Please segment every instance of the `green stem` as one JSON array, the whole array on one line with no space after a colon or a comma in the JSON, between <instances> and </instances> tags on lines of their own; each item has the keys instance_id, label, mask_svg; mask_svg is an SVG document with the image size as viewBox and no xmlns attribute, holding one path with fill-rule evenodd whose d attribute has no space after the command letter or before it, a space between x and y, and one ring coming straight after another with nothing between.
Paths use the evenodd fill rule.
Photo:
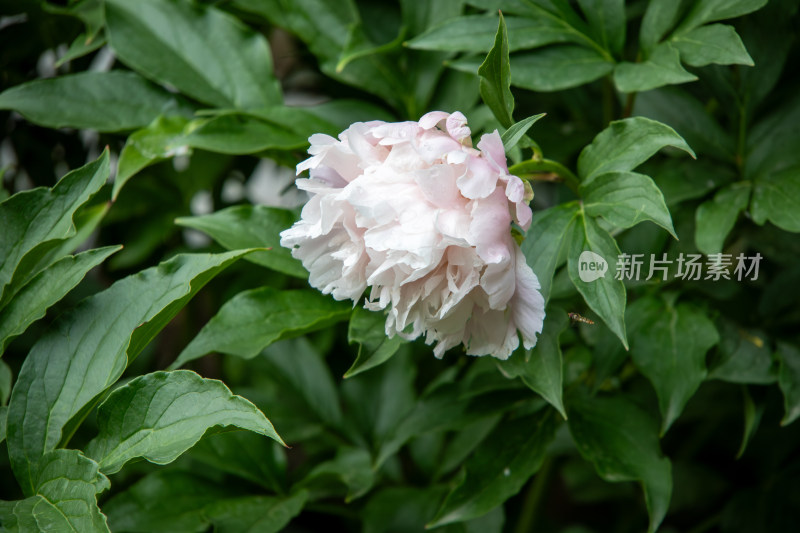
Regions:
<instances>
[{"instance_id":1,"label":"green stem","mask_svg":"<svg viewBox=\"0 0 800 533\"><path fill-rule=\"evenodd\" d=\"M530 141L530 145L529 147L532 151L532 155L531 159L536 161L543 160L543 153L540 146L534 141L529 139Z\"/></svg>"},{"instance_id":2,"label":"green stem","mask_svg":"<svg viewBox=\"0 0 800 533\"><path fill-rule=\"evenodd\" d=\"M527 533L533 530L537 514L537 510L541 505L542 500L550 480L553 462L553 459L547 459L542 466L531 484L526 494L518 521L515 529L515 533Z\"/></svg>"},{"instance_id":3,"label":"green stem","mask_svg":"<svg viewBox=\"0 0 800 533\"><path fill-rule=\"evenodd\" d=\"M739 123L738 127L737 152L735 157L735 161L741 177L743 175L743 170L745 162L746 127L747 125L746 117L747 97L745 99L739 106Z\"/></svg>"},{"instance_id":4,"label":"green stem","mask_svg":"<svg viewBox=\"0 0 800 533\"><path fill-rule=\"evenodd\" d=\"M576 175L562 164L548 159L543 159L539 160L528 160L509 167L509 173L518 176L523 179L534 181L535 179L534 174L552 173L557 174L572 191L579 195L578 190L580 185L580 181Z\"/></svg>"},{"instance_id":5,"label":"green stem","mask_svg":"<svg viewBox=\"0 0 800 533\"><path fill-rule=\"evenodd\" d=\"M603 77L602 90L603 127L607 126L613 119L614 113L614 92L613 83L610 76Z\"/></svg>"},{"instance_id":6,"label":"green stem","mask_svg":"<svg viewBox=\"0 0 800 533\"><path fill-rule=\"evenodd\" d=\"M621 118L624 119L630 117L632 114L635 101L638 93L636 91L627 93L626 99ZM643 60L641 51L637 53L636 62L638 64Z\"/></svg>"},{"instance_id":7,"label":"green stem","mask_svg":"<svg viewBox=\"0 0 800 533\"><path fill-rule=\"evenodd\" d=\"M622 118L627 118L631 116L633 111L634 104L638 93L636 92L632 92L627 94L625 106L623 112Z\"/></svg>"}]
</instances>

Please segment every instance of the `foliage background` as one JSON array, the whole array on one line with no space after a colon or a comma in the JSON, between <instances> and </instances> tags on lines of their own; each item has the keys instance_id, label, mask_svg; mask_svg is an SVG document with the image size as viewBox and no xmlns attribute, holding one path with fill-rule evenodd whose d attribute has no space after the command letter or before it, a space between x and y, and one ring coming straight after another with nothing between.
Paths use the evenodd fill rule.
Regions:
<instances>
[{"instance_id":1,"label":"foliage background","mask_svg":"<svg viewBox=\"0 0 800 533\"><path fill-rule=\"evenodd\" d=\"M800 113L797 34L798 1L471 0L413 1L238 0L207 2L175 0L35 2L2 0L0 4L1 199L35 187L60 187L12 196L0 205L0 333L0 524L8 531L320 531L421 531L425 523L446 531L644 531L780 532L797 530L800 510L800 336L797 297L800 292ZM356 120L413 120L430 109L465 112L475 135L547 112L508 153L518 172L535 178L534 225L522 247L549 295L546 329L532 354L517 352L507 364L453 352L438 362L427 345L384 339L382 318L322 296L308 287L302 268L277 246L277 233L295 219L301 199L288 187L312 132L337 133ZM587 246L598 251L655 254L762 254L758 281L599 281L595 293L576 280L574 256ZM615 175L610 196L597 191L602 165L640 177ZM626 200L639 194L651 200L643 213L633 213ZM596 324L572 323L565 312L579 312ZM498 30L498 8L504 12L508 40ZM198 373L162 371L181 365ZM577 157L591 143L595 156Z\"/></svg>"}]
</instances>

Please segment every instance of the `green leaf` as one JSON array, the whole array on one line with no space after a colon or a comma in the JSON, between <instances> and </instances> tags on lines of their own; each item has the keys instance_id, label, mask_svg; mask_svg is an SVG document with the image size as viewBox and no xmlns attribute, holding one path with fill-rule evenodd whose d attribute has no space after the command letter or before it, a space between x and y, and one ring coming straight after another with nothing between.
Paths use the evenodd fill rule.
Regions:
<instances>
[{"instance_id":1,"label":"green leaf","mask_svg":"<svg viewBox=\"0 0 800 533\"><path fill-rule=\"evenodd\" d=\"M222 500L206 507L205 511L213 525L215 533L276 533L283 530L293 518L300 513L308 498L308 493L304 491L298 491L290 496L284 497L260 496L253 496Z\"/></svg>"},{"instance_id":2,"label":"green leaf","mask_svg":"<svg viewBox=\"0 0 800 533\"><path fill-rule=\"evenodd\" d=\"M437 478L443 475L447 474L460 465L471 455L474 450L491 432L491 431L499 422L501 415L481 419L468 423L461 429L455 431L452 438L442 452L436 473Z\"/></svg>"},{"instance_id":3,"label":"green leaf","mask_svg":"<svg viewBox=\"0 0 800 533\"><path fill-rule=\"evenodd\" d=\"M511 58L512 72L512 82L515 86L535 91L548 92L561 90L579 86L600 78L612 71L614 67L614 63L593 49L577 45L556 45L539 51L519 54Z\"/></svg>"},{"instance_id":4,"label":"green leaf","mask_svg":"<svg viewBox=\"0 0 800 533\"><path fill-rule=\"evenodd\" d=\"M407 111L407 106L421 108L420 104L414 102L414 90L410 85L414 83L419 70L410 72L387 61L385 56L370 55L354 59L341 71L336 70L347 42L350 28L361 20L358 8L352 0L333 2L314 0L298 0L293 2L253 0L236 0L236 6L261 15L277 26L284 28L304 40L309 49L318 59L321 71L334 79L380 96L396 108ZM390 16L375 16L369 23L373 34L395 34L393 25L395 19L394 11ZM431 58L434 69L438 71L442 66L439 59ZM437 2L431 10L441 5L447 8L452 2ZM441 20L455 16L459 13L453 12L437 18ZM421 62L416 64L419 69L424 68ZM418 116L419 112L411 112L409 115Z\"/></svg>"},{"instance_id":5,"label":"green leaf","mask_svg":"<svg viewBox=\"0 0 800 533\"><path fill-rule=\"evenodd\" d=\"M206 531L210 524L205 509L227 498L238 496L236 492L231 493L229 488L216 481L212 481L195 474L172 469L160 469L143 477L126 490L116 494L104 504L103 509L107 515L110 529L115 532L132 531L141 531L166 533L181 532L199 532Z\"/></svg>"},{"instance_id":6,"label":"green leaf","mask_svg":"<svg viewBox=\"0 0 800 533\"><path fill-rule=\"evenodd\" d=\"M755 223L762 225L768 220L780 228L792 232L800 232L800 166L795 166L758 179L753 188L752 199L750 205L750 213Z\"/></svg>"},{"instance_id":7,"label":"green leaf","mask_svg":"<svg viewBox=\"0 0 800 533\"><path fill-rule=\"evenodd\" d=\"M593 393L605 386L609 381L613 383L617 379L617 375L622 365L629 358L629 352L619 343L617 338L610 329L601 327L596 333L596 343L592 348L592 362L594 367L595 379L593 385Z\"/></svg>"},{"instance_id":8,"label":"green leaf","mask_svg":"<svg viewBox=\"0 0 800 533\"><path fill-rule=\"evenodd\" d=\"M212 352L219 352L249 359L255 357L266 347L279 340L297 336L320 329L347 319L352 311L352 307L346 303L335 301L330 297L313 290L295 290L281 291L267 286L242 292L227 301L181 353L170 368L175 368Z\"/></svg>"},{"instance_id":9,"label":"green leaf","mask_svg":"<svg viewBox=\"0 0 800 533\"><path fill-rule=\"evenodd\" d=\"M555 269L567 259L564 255L567 240L565 237L571 233L571 227L579 212L577 204L569 203L552 207L542 212L535 213L531 227L527 232L530 236L523 241L521 249L525 256L528 264L537 276L541 287L540 291L546 301L549 300L551 286Z\"/></svg>"},{"instance_id":10,"label":"green leaf","mask_svg":"<svg viewBox=\"0 0 800 533\"><path fill-rule=\"evenodd\" d=\"M107 196L103 195L96 195L88 202L76 211L73 217L73 223L75 227L75 231L73 235L59 243L57 247L51 250L46 256L44 260L40 261L40 265L47 264L57 259L71 254L89 239L101 223L108 212L112 204L107 201Z\"/></svg>"},{"instance_id":11,"label":"green leaf","mask_svg":"<svg viewBox=\"0 0 800 533\"><path fill-rule=\"evenodd\" d=\"M110 484L107 478L100 472L97 463L85 457L77 450L58 449L48 453L41 461L32 473L33 495L24 500L4 503L15 505L0 506L0 521L3 525L4 531L15 532L46 532L75 531L91 533L109 533L105 517L97 506L96 495L109 488Z\"/></svg>"},{"instance_id":12,"label":"green leaf","mask_svg":"<svg viewBox=\"0 0 800 533\"><path fill-rule=\"evenodd\" d=\"M544 460L546 450L554 435L556 426L552 413L546 410L538 414L502 421L476 449L465 464L463 482L450 492L434 518L426 527L430 528L454 522L460 522L484 515L517 493L532 475L538 471Z\"/></svg>"},{"instance_id":13,"label":"green leaf","mask_svg":"<svg viewBox=\"0 0 800 533\"><path fill-rule=\"evenodd\" d=\"M625 323L626 290L622 281L614 278L617 267L617 258L620 252L615 240L608 232L600 227L595 220L581 211L577 217L570 236L568 264L567 268L569 277L588 305L601 318L627 349L628 345ZM602 259L607 266L605 270L599 271L602 275L596 278L585 276L591 269L591 263L596 262L602 267ZM585 251L594 254L590 259L581 256ZM583 281L582 275L592 281Z\"/></svg>"},{"instance_id":14,"label":"green leaf","mask_svg":"<svg viewBox=\"0 0 800 533\"><path fill-rule=\"evenodd\" d=\"M654 386L662 415L661 435L665 433L680 414L686 404L707 376L706 363L706 352L719 342L719 335L714 325L702 310L688 303L675 305L649 297L643 297L634 302L628 310L627 317L628 328L631 332L631 355L635 364Z\"/></svg>"},{"instance_id":15,"label":"green leaf","mask_svg":"<svg viewBox=\"0 0 800 533\"><path fill-rule=\"evenodd\" d=\"M376 120L375 113L386 118L390 121L394 120L378 107L364 105L354 106L360 102L341 100L336 100L310 107L301 107L280 105L267 108L244 111L236 110L208 110L209 114L227 115L245 117L255 117L276 127L283 128L296 135L305 139L316 133L324 133L335 136L351 125L355 117L362 116L365 121ZM307 140L304 147L309 144Z\"/></svg>"},{"instance_id":16,"label":"green leaf","mask_svg":"<svg viewBox=\"0 0 800 533\"><path fill-rule=\"evenodd\" d=\"M0 358L0 406L4 406L7 404L12 388L12 372L9 366Z\"/></svg>"},{"instance_id":17,"label":"green leaf","mask_svg":"<svg viewBox=\"0 0 800 533\"><path fill-rule=\"evenodd\" d=\"M155 81L172 85L184 93L203 102L219 107L252 108L267 107L281 102L280 88L273 74L269 45L263 36L251 30L235 18L212 7L196 7L185 1L140 0L133 3L122 0L109 0L105 2L108 39L117 56L127 65Z\"/></svg>"},{"instance_id":18,"label":"green leaf","mask_svg":"<svg viewBox=\"0 0 800 533\"><path fill-rule=\"evenodd\" d=\"M532 125L540 119L545 116L545 112L537 115L531 116L516 123L511 126L502 134L501 138L506 152L509 152L526 134Z\"/></svg>"},{"instance_id":19,"label":"green leaf","mask_svg":"<svg viewBox=\"0 0 800 533\"><path fill-rule=\"evenodd\" d=\"M689 159L671 159L663 162L655 173L654 180L664 195L666 204L672 209L683 202L704 197L718 188L738 179L738 173L732 169L721 167L710 158L701 158L697 161Z\"/></svg>"},{"instance_id":20,"label":"green leaf","mask_svg":"<svg viewBox=\"0 0 800 533\"><path fill-rule=\"evenodd\" d=\"M768 8L751 17L743 19L744 24L737 25L737 30L747 45L747 49L755 64L754 68L740 70L739 92L744 96L744 102L748 119L754 118L753 112L763 103L764 99L775 87L778 83L790 52L793 46L794 26L792 14L796 8L787 2L773 2Z\"/></svg>"},{"instance_id":21,"label":"green leaf","mask_svg":"<svg viewBox=\"0 0 800 533\"><path fill-rule=\"evenodd\" d=\"M686 64L697 67L701 67L712 63L721 65L738 64L749 66L753 66L754 64L739 36L731 25L714 24L700 27L674 38L671 42L680 53L681 58Z\"/></svg>"},{"instance_id":22,"label":"green leaf","mask_svg":"<svg viewBox=\"0 0 800 533\"><path fill-rule=\"evenodd\" d=\"M633 115L643 116L667 124L675 129L698 154L707 154L723 160L733 161L736 148L732 135L721 127L699 100L683 89L672 86L637 94Z\"/></svg>"},{"instance_id":23,"label":"green leaf","mask_svg":"<svg viewBox=\"0 0 800 533\"><path fill-rule=\"evenodd\" d=\"M418 368L407 351L396 356L369 372L358 375L344 381L341 385L342 396L345 402L349 420L352 420L375 448L388 440L398 426L414 407L416 398L414 382ZM372 401L363 401L368 397Z\"/></svg>"},{"instance_id":24,"label":"green leaf","mask_svg":"<svg viewBox=\"0 0 800 533\"><path fill-rule=\"evenodd\" d=\"M488 52L496 41L498 22L494 16L476 15L468 15L447 20L403 44L413 49L461 52ZM570 32L556 19L544 17L529 18L524 17L504 16L508 32L508 46L510 53L517 50L534 48L558 42L575 41L574 33Z\"/></svg>"},{"instance_id":25,"label":"green leaf","mask_svg":"<svg viewBox=\"0 0 800 533\"><path fill-rule=\"evenodd\" d=\"M187 369L168 372L161 371L137 377L113 391L99 407L97 417L99 435L86 445L86 454L95 459L105 474L117 473L129 460L141 457L153 463L163 465L173 461L200 440L206 431L216 426L234 426L261 434L283 443L270 422L259 409L246 399L232 394L222 381L205 379Z\"/></svg>"},{"instance_id":26,"label":"green leaf","mask_svg":"<svg viewBox=\"0 0 800 533\"><path fill-rule=\"evenodd\" d=\"M645 499L650 517L648 532L654 532L659 526L667 512L672 490L671 462L661 455L657 423L651 415L623 396L607 397L601 396L592 398L583 396L575 398L568 403L569 428L578 449L582 456L593 463L598 474L607 481L615 482L626 481L641 481L644 491Z\"/></svg>"},{"instance_id":27,"label":"green leaf","mask_svg":"<svg viewBox=\"0 0 800 533\"><path fill-rule=\"evenodd\" d=\"M462 393L456 384L446 384L423 396L406 416L394 424L386 437L380 444L375 462L376 467L382 464L412 438L430 432L460 428L480 418L490 416L508 409L509 401L507 396L500 394L492 398L490 394L480 395L468 402L462 397Z\"/></svg>"},{"instance_id":28,"label":"green leaf","mask_svg":"<svg viewBox=\"0 0 800 533\"><path fill-rule=\"evenodd\" d=\"M667 85L684 83L697 80L697 77L684 69L680 61L679 50L667 41L656 46L649 58L645 61L640 63L622 62L618 64L614 70L614 83L619 91L627 93L646 91Z\"/></svg>"},{"instance_id":29,"label":"green leaf","mask_svg":"<svg viewBox=\"0 0 800 533\"><path fill-rule=\"evenodd\" d=\"M276 441L264 438L260 434L247 431L226 431L205 435L189 452L191 459L246 480L266 488L272 492L281 493L285 492L287 462L284 450Z\"/></svg>"},{"instance_id":30,"label":"green leaf","mask_svg":"<svg viewBox=\"0 0 800 533\"><path fill-rule=\"evenodd\" d=\"M460 0L446 0L441 2L427 3L422 3L415 0L401 0L400 5L402 13L402 20L412 34L416 35L421 33L443 20L447 20L455 18L459 16L463 9L463 2Z\"/></svg>"},{"instance_id":31,"label":"green leaf","mask_svg":"<svg viewBox=\"0 0 800 533\"><path fill-rule=\"evenodd\" d=\"M563 387L562 354L560 348L559 337L569 324L568 316L561 308L549 308L546 316L542 333L538 337L536 346L523 354L519 352L506 361L498 362L501 371L509 377L520 377L527 386L540 395L549 403L566 419L566 413L562 401Z\"/></svg>"},{"instance_id":32,"label":"green leaf","mask_svg":"<svg viewBox=\"0 0 800 533\"><path fill-rule=\"evenodd\" d=\"M262 16L274 24L289 30L303 39L317 43L311 50L314 55L325 57L335 54L342 49L347 38L348 27L359 15L354 3L349 0L333 3L322 0L300 0L285 4L279 0L235 0L234 4L239 8Z\"/></svg>"},{"instance_id":33,"label":"green leaf","mask_svg":"<svg viewBox=\"0 0 800 533\"><path fill-rule=\"evenodd\" d=\"M682 35L703 24L716 21L738 17L750 13L759 9L767 3L767 0L697 0L692 6L690 10L678 28L674 32L676 36Z\"/></svg>"},{"instance_id":34,"label":"green leaf","mask_svg":"<svg viewBox=\"0 0 800 533\"><path fill-rule=\"evenodd\" d=\"M106 44L106 39L104 35L88 35L84 33L78 36L71 44L69 48L56 62L54 66L58 68L70 61L80 58L97 50Z\"/></svg>"},{"instance_id":35,"label":"green leaf","mask_svg":"<svg viewBox=\"0 0 800 533\"><path fill-rule=\"evenodd\" d=\"M161 264L116 282L109 288L83 301L76 307L60 316L34 345L24 362L12 393L8 416L8 448L12 467L26 495L32 495L31 473L44 454L53 449L70 433L63 433L69 421L97 401L97 397L117 381L126 367L203 285L245 253L240 251L214 255L208 254L179 255Z\"/></svg>"},{"instance_id":36,"label":"green leaf","mask_svg":"<svg viewBox=\"0 0 800 533\"><path fill-rule=\"evenodd\" d=\"M585 183L603 173L615 171L622 172L631 171L667 145L685 151L694 157L694 153L679 134L667 125L642 117L634 117L613 122L595 137L591 144L583 149L578 160L578 173Z\"/></svg>"},{"instance_id":37,"label":"green leaf","mask_svg":"<svg viewBox=\"0 0 800 533\"><path fill-rule=\"evenodd\" d=\"M99 159L67 174L52 189L38 188L18 193L0 203L0 225L3 229L3 237L0 241L0 303L5 302L30 279L50 262L49 254L65 241L76 234L75 219L76 211L96 193L109 177L109 158L107 149Z\"/></svg>"},{"instance_id":38,"label":"green leaf","mask_svg":"<svg viewBox=\"0 0 800 533\"><path fill-rule=\"evenodd\" d=\"M381 44L374 44L368 36L367 36L362 22L358 21L350 25L348 32L348 37L342 50L336 66L336 71L341 72L348 64L357 59L367 56L389 52L398 48L404 40L406 31L406 27L401 27L397 36L391 41Z\"/></svg>"},{"instance_id":39,"label":"green leaf","mask_svg":"<svg viewBox=\"0 0 800 533\"><path fill-rule=\"evenodd\" d=\"M615 54L621 54L625 41L626 25L625 0L579 0L578 2L590 26L591 34L603 48Z\"/></svg>"},{"instance_id":40,"label":"green leaf","mask_svg":"<svg viewBox=\"0 0 800 533\"><path fill-rule=\"evenodd\" d=\"M0 408L0 444L5 441L7 434L7 417L8 407L3 404ZM3 368L4 363L0 362L0 368ZM2 516L2 510L0 510L0 516Z\"/></svg>"},{"instance_id":41,"label":"green leaf","mask_svg":"<svg viewBox=\"0 0 800 533\"><path fill-rule=\"evenodd\" d=\"M582 185L579 190L584 200L584 208L587 216L601 216L612 225L622 228L629 228L644 220L649 220L662 227L677 239L670 214L660 190L649 176L631 172L609 172L597 176L587 184Z\"/></svg>"},{"instance_id":42,"label":"green leaf","mask_svg":"<svg viewBox=\"0 0 800 533\"><path fill-rule=\"evenodd\" d=\"M42 9L46 12L55 14L68 16L77 18L83 22L89 35L97 35L104 25L103 8L102 0L81 0L73 2L69 2L67 7L60 6L52 3L46 2L41 4Z\"/></svg>"},{"instance_id":43,"label":"green leaf","mask_svg":"<svg viewBox=\"0 0 800 533\"><path fill-rule=\"evenodd\" d=\"M533 4L532 2L527 5L521 0L469 0L467 4L483 11L488 11L493 13L501 10L505 13L512 13L518 15L530 15Z\"/></svg>"},{"instance_id":44,"label":"green leaf","mask_svg":"<svg viewBox=\"0 0 800 533\"><path fill-rule=\"evenodd\" d=\"M372 459L370 454L366 449L350 447L340 447L334 459L320 463L295 486L305 488L312 492L320 492L320 498L329 495L321 490L332 481L335 485L344 486L347 492L344 502L348 503L359 498L368 492L374 484L377 476L372 467Z\"/></svg>"},{"instance_id":45,"label":"green leaf","mask_svg":"<svg viewBox=\"0 0 800 533\"><path fill-rule=\"evenodd\" d=\"M66 256L41 271L22 287L5 307L0 308L0 356L12 339L24 332L27 327L35 321L45 316L45 310L60 300L83 279L87 272L102 262L109 256L122 248L121 246L110 246L84 252L73 256Z\"/></svg>"},{"instance_id":46,"label":"green leaf","mask_svg":"<svg viewBox=\"0 0 800 533\"><path fill-rule=\"evenodd\" d=\"M344 375L346 379L384 363L396 353L405 340L398 335L389 338L385 331L385 322L386 318L384 313L369 311L358 306L353 311L348 328L348 343L359 343L359 351L356 359Z\"/></svg>"},{"instance_id":47,"label":"green leaf","mask_svg":"<svg viewBox=\"0 0 800 533\"><path fill-rule=\"evenodd\" d=\"M204 232L226 249L231 250L260 247L267 247L269 251L259 251L246 256L247 260L279 272L304 279L309 275L300 262L292 257L289 250L280 246L280 232L290 227L295 222L295 217L290 211L263 206L241 205L220 210L208 215L177 218L175 223L180 226L192 228Z\"/></svg>"},{"instance_id":48,"label":"green leaf","mask_svg":"<svg viewBox=\"0 0 800 533\"><path fill-rule=\"evenodd\" d=\"M115 200L120 190L130 178L147 166L167 158L187 152L187 144L184 134L184 129L189 122L186 118L179 116L160 116L145 128L137 131L129 136L120 154L112 195Z\"/></svg>"},{"instance_id":49,"label":"green leaf","mask_svg":"<svg viewBox=\"0 0 800 533\"><path fill-rule=\"evenodd\" d=\"M301 399L318 421L335 428L340 428L344 417L341 409L338 391L324 358L304 336L272 345L265 350L264 357L271 375L276 376L284 383L294 396Z\"/></svg>"},{"instance_id":50,"label":"green leaf","mask_svg":"<svg viewBox=\"0 0 800 533\"><path fill-rule=\"evenodd\" d=\"M284 28L304 41L310 50L318 59L322 72L339 81L380 96L396 108L406 111L408 106L421 107L414 101L413 88L409 86L415 82L416 75L423 67L422 61L415 63L418 70L408 73L404 70L388 63L385 55L369 55L355 59L346 65L343 70L337 71L342 52L346 46L350 28L360 20L359 9L352 0L334 2L315 0L297 0L292 2L255 0L236 0L237 7L264 17L274 25ZM377 18L368 22L378 27L376 32L385 33L386 22L391 26L393 15L388 17ZM434 68L438 71L442 67L440 59L431 57ZM436 2L431 9L441 6L450 6L451 2ZM441 20L458 15L454 13L437 18ZM411 112L414 117L421 113Z\"/></svg>"},{"instance_id":51,"label":"green leaf","mask_svg":"<svg viewBox=\"0 0 800 533\"><path fill-rule=\"evenodd\" d=\"M751 396L747 387L743 385L742 389L743 393L744 413L744 427L741 444L735 458L740 459L744 453L751 439L757 430L763 416L765 408L765 404L756 405Z\"/></svg>"},{"instance_id":52,"label":"green leaf","mask_svg":"<svg viewBox=\"0 0 800 533\"><path fill-rule=\"evenodd\" d=\"M362 513L363 526L362 533L385 533L391 531L403 532L420 531L425 531L425 524L435 513L439 502L445 493L442 487L433 487L419 488L408 486L386 487L372 494ZM397 504L403 502L401 506Z\"/></svg>"},{"instance_id":53,"label":"green leaf","mask_svg":"<svg viewBox=\"0 0 800 533\"><path fill-rule=\"evenodd\" d=\"M440 485L435 485L430 487L420 488L405 486L389 487L376 492L370 499L363 511L363 533L410 532L425 531L425 524L432 519L439 505L446 492L446 488ZM502 506L479 518L461 523L448 525L438 530L444 533L502 533L505 517Z\"/></svg>"},{"instance_id":54,"label":"green leaf","mask_svg":"<svg viewBox=\"0 0 800 533\"><path fill-rule=\"evenodd\" d=\"M209 120L203 123L186 135L185 140L190 146L214 152L239 155L256 153L271 149L290 150L305 148L308 144L307 137L297 133L285 127L253 117L229 115L224 115Z\"/></svg>"},{"instance_id":55,"label":"green leaf","mask_svg":"<svg viewBox=\"0 0 800 533\"><path fill-rule=\"evenodd\" d=\"M554 17L558 19L575 33L582 34L582 38L587 44L591 43L596 46L598 45L588 36L591 31L589 27L575 10L569 0L535 0L531 1L523 0L519 2L516 0L512 0L512 5L515 10L519 3L526 15Z\"/></svg>"},{"instance_id":56,"label":"green leaf","mask_svg":"<svg viewBox=\"0 0 800 533\"><path fill-rule=\"evenodd\" d=\"M769 347L765 342L763 333L756 331L749 331L723 320L720 325L721 338L717 352L717 356L710 365L708 378L721 380L733 383L752 384L767 384L774 383L777 379L777 370Z\"/></svg>"},{"instance_id":57,"label":"green leaf","mask_svg":"<svg viewBox=\"0 0 800 533\"><path fill-rule=\"evenodd\" d=\"M740 212L747 207L752 187L750 183L744 182L739 182L721 189L715 194L713 199L707 201L700 205L696 212L695 239L697 249L706 254L715 254L721 252L726 238L734 226Z\"/></svg>"},{"instance_id":58,"label":"green leaf","mask_svg":"<svg viewBox=\"0 0 800 533\"><path fill-rule=\"evenodd\" d=\"M655 46L669 31L677 21L682 3L674 0L650 0L642 20L639 36L640 47L647 58Z\"/></svg>"},{"instance_id":59,"label":"green leaf","mask_svg":"<svg viewBox=\"0 0 800 533\"><path fill-rule=\"evenodd\" d=\"M79 129L91 129L103 132L114 132L134 129L145 126L161 114L176 107L174 97L153 85L134 73L122 71L98 72L89 71L48 79L37 80L13 87L0 94L0 109L16 110L33 123L50 128L69 127Z\"/></svg>"},{"instance_id":60,"label":"green leaf","mask_svg":"<svg viewBox=\"0 0 800 533\"><path fill-rule=\"evenodd\" d=\"M39 495L18 501L0 501L0 522L3 526L3 531L11 533L45 532L56 531L60 528L64 529L70 527L68 522L61 516L57 508L51 504L43 497Z\"/></svg>"},{"instance_id":61,"label":"green leaf","mask_svg":"<svg viewBox=\"0 0 800 533\"><path fill-rule=\"evenodd\" d=\"M482 56L478 55L463 55L465 56L450 60L446 60L445 64L452 69L463 74L468 74L472 76L477 75L477 71L482 63Z\"/></svg>"},{"instance_id":62,"label":"green leaf","mask_svg":"<svg viewBox=\"0 0 800 533\"><path fill-rule=\"evenodd\" d=\"M800 417L800 350L796 346L781 342L778 345L777 355L780 362L779 377L779 385L784 397L785 414L781 422L782 427L790 424Z\"/></svg>"},{"instance_id":63,"label":"green leaf","mask_svg":"<svg viewBox=\"0 0 800 533\"><path fill-rule=\"evenodd\" d=\"M509 58L508 33L502 12L499 16L499 23L495 38L494 44L483 62L478 69L480 95L486 105L490 108L497 119L504 127L509 128L514 122L513 118L514 100L510 90L511 79Z\"/></svg>"},{"instance_id":64,"label":"green leaf","mask_svg":"<svg viewBox=\"0 0 800 533\"><path fill-rule=\"evenodd\" d=\"M796 148L796 139L800 133L800 94L787 99L766 117L759 120L747 133L746 139L747 145L744 157L744 177L756 182L762 179L770 180L776 172L786 170L792 167L800 167L800 152Z\"/></svg>"},{"instance_id":65,"label":"green leaf","mask_svg":"<svg viewBox=\"0 0 800 533\"><path fill-rule=\"evenodd\" d=\"M291 120L294 125L298 123L297 111L301 110L305 114L312 115L331 125L332 129L329 133L334 136L348 127L354 122L364 122L372 120L381 120L387 122L393 122L397 118L388 112L385 108L363 100L345 99L336 99L320 104L304 108L282 108L293 110ZM323 132L323 129L315 128L315 132ZM274 109L270 114L274 117Z\"/></svg>"}]
</instances>

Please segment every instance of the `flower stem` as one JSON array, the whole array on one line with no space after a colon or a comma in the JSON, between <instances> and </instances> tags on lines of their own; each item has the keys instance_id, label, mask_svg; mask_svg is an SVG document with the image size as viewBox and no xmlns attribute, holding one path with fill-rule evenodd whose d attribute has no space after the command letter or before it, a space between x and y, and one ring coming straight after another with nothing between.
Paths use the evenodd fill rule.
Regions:
<instances>
[{"instance_id":1,"label":"flower stem","mask_svg":"<svg viewBox=\"0 0 800 533\"><path fill-rule=\"evenodd\" d=\"M610 76L604 76L602 84L602 92L603 126L604 128L614 119L614 87Z\"/></svg>"},{"instance_id":2,"label":"flower stem","mask_svg":"<svg viewBox=\"0 0 800 533\"><path fill-rule=\"evenodd\" d=\"M576 175L562 164L548 159L541 159L539 160L530 160L519 163L510 167L509 173L528 180L532 181L536 180L535 174L557 174L565 184L579 196L578 189L580 185L580 181Z\"/></svg>"},{"instance_id":3,"label":"flower stem","mask_svg":"<svg viewBox=\"0 0 800 533\"><path fill-rule=\"evenodd\" d=\"M531 483L525 497L519 518L516 525L515 533L527 533L534 530L533 527L536 520L537 511L541 505L545 490L550 481L550 475L552 470L553 460L547 458Z\"/></svg>"},{"instance_id":4,"label":"flower stem","mask_svg":"<svg viewBox=\"0 0 800 533\"><path fill-rule=\"evenodd\" d=\"M746 96L744 101L739 104L739 117L737 143L735 162L740 173L742 176L745 163L747 118L746 114L747 98Z\"/></svg>"},{"instance_id":5,"label":"flower stem","mask_svg":"<svg viewBox=\"0 0 800 533\"><path fill-rule=\"evenodd\" d=\"M637 92L631 92L627 94L625 106L623 111L622 118L629 118L632 114L637 94Z\"/></svg>"}]
</instances>

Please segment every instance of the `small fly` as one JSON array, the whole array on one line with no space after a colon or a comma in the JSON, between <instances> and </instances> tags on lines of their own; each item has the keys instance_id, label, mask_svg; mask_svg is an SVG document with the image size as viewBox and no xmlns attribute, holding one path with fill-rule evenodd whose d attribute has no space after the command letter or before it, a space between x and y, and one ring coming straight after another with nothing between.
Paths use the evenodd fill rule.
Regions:
<instances>
[{"instance_id":1,"label":"small fly","mask_svg":"<svg viewBox=\"0 0 800 533\"><path fill-rule=\"evenodd\" d=\"M586 324L593 325L595 324L594 321L579 314L577 313L571 312L569 313L568 314L569 318L573 321L573 323L577 322L581 322Z\"/></svg>"}]
</instances>

